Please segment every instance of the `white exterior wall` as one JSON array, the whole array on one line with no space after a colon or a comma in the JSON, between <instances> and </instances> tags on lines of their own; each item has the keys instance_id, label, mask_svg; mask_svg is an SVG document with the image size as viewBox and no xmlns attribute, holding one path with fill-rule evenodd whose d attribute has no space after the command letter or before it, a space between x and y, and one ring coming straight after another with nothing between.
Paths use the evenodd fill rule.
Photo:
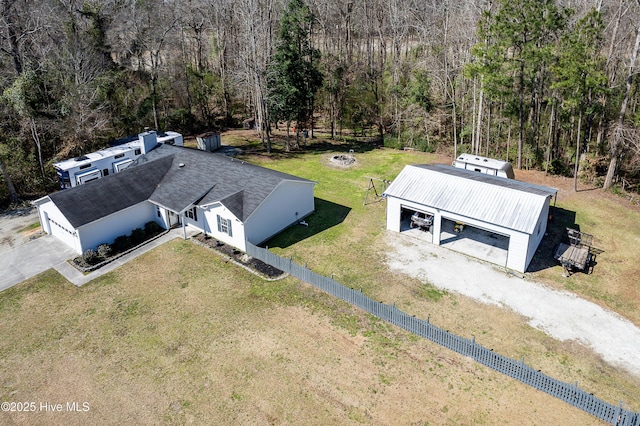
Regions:
<instances>
[{"instance_id":1,"label":"white exterior wall","mask_svg":"<svg viewBox=\"0 0 640 426\"><path fill-rule=\"evenodd\" d=\"M387 217L387 229L397 232L400 232L401 206L402 203L401 200L395 197L386 197L387 205L387 211L386 215ZM409 202L405 202L405 203L409 204Z\"/></svg>"},{"instance_id":2,"label":"white exterior wall","mask_svg":"<svg viewBox=\"0 0 640 426\"><path fill-rule=\"evenodd\" d=\"M128 149L124 148L124 149L116 151L109 155L93 159L90 161L84 161L77 166L66 169L68 172L72 187L77 186L77 175L96 169L100 172L100 177L104 177L103 169L107 169L109 174L117 173L118 172L113 165L125 160L136 160L141 154L135 155L135 148ZM90 167L86 167L80 170L80 165L85 164L90 162ZM98 155L109 151L100 151L94 155ZM124 154L124 155L116 159L115 155Z\"/></svg>"},{"instance_id":3,"label":"white exterior wall","mask_svg":"<svg viewBox=\"0 0 640 426\"><path fill-rule=\"evenodd\" d=\"M507 268L524 273L529 264L542 237L546 228L546 218L548 214L548 201L544 210L539 219L539 223L541 227L540 235L531 236L528 234L498 226L493 224L472 219L455 213L443 211L438 211L430 207L419 204L409 201L399 199L395 197L387 196L387 229L398 232L400 232L400 223L401 207L403 206L434 214L433 243L439 245L440 241L441 224L442 218L462 222L468 225L509 237L509 245L507 259ZM533 237L538 237L538 241ZM544 224L540 223L544 220Z\"/></svg>"},{"instance_id":4,"label":"white exterior wall","mask_svg":"<svg viewBox=\"0 0 640 426\"><path fill-rule=\"evenodd\" d=\"M181 219L184 226L188 226L196 229L202 232L207 232L208 227L205 226L207 218L205 214L205 210L198 207L194 207L196 212L196 219L193 219L188 216L188 212L193 209L189 209L181 214Z\"/></svg>"},{"instance_id":5,"label":"white exterior wall","mask_svg":"<svg viewBox=\"0 0 640 426\"><path fill-rule=\"evenodd\" d=\"M110 244L119 236L128 235L136 228L143 228L146 223L150 221L157 221L156 209L154 205L147 201L138 204L105 217L81 227L77 231L81 242L79 254L89 249L94 249L101 244L105 243Z\"/></svg>"},{"instance_id":6,"label":"white exterior wall","mask_svg":"<svg viewBox=\"0 0 640 426\"><path fill-rule=\"evenodd\" d=\"M527 252L531 238L530 234L521 233L513 230L510 236L507 261L507 268L523 273L525 272L528 265Z\"/></svg>"},{"instance_id":7,"label":"white exterior wall","mask_svg":"<svg viewBox=\"0 0 640 426\"><path fill-rule=\"evenodd\" d=\"M217 203L210 206L205 210L199 210L199 220L201 212L202 214L204 222L202 224L204 232L216 239L231 245L243 251L246 251L245 236L245 229L243 223L230 211L226 207L219 203ZM231 226L231 237L226 233L219 232L217 218L218 214L222 219L230 220Z\"/></svg>"},{"instance_id":8,"label":"white exterior wall","mask_svg":"<svg viewBox=\"0 0 640 426\"><path fill-rule=\"evenodd\" d=\"M260 244L291 225L300 221L315 210L314 197L314 182L284 181L275 188L272 192L245 222L246 239L254 244Z\"/></svg>"},{"instance_id":9,"label":"white exterior wall","mask_svg":"<svg viewBox=\"0 0 640 426\"><path fill-rule=\"evenodd\" d=\"M547 226L549 214L550 203L550 199L548 198L538 218L536 226L529 240L529 244L527 252L526 265L527 268L531 261L537 249L545 234Z\"/></svg>"},{"instance_id":10,"label":"white exterior wall","mask_svg":"<svg viewBox=\"0 0 640 426\"><path fill-rule=\"evenodd\" d=\"M57 238L80 254L82 253L80 241L77 231L68 221L53 202L47 197L37 201L38 212L40 221L43 231Z\"/></svg>"},{"instance_id":11,"label":"white exterior wall","mask_svg":"<svg viewBox=\"0 0 640 426\"><path fill-rule=\"evenodd\" d=\"M155 210L155 214L154 219L159 225L165 229L170 229L169 214L168 210L162 207L155 205L154 206Z\"/></svg>"}]
</instances>

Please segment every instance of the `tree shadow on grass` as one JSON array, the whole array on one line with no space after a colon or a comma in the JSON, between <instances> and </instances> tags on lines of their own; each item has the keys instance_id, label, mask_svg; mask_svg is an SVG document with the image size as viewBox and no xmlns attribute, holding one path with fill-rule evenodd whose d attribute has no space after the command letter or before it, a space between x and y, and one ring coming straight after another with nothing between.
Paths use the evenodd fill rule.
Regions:
<instances>
[{"instance_id":1,"label":"tree shadow on grass","mask_svg":"<svg viewBox=\"0 0 640 426\"><path fill-rule=\"evenodd\" d=\"M566 228L570 228L580 231L580 225L575 223L576 216L576 212L557 207L552 207L550 213L552 220L548 222L546 233L539 246L526 272L536 272L559 265L559 263L554 257L555 250L559 243L566 238Z\"/></svg>"},{"instance_id":2,"label":"tree shadow on grass","mask_svg":"<svg viewBox=\"0 0 640 426\"><path fill-rule=\"evenodd\" d=\"M351 210L351 208L328 201L323 199L315 198L315 212L305 219L307 226L296 224L280 233L263 244L263 246L285 248L339 224L343 222Z\"/></svg>"}]
</instances>

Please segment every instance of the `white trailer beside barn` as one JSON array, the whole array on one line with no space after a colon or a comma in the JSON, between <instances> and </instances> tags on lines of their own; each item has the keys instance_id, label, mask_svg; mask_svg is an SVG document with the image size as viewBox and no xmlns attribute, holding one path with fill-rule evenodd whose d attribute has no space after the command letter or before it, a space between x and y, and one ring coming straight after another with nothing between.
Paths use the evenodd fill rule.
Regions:
<instances>
[{"instance_id":1,"label":"white trailer beside barn","mask_svg":"<svg viewBox=\"0 0 640 426\"><path fill-rule=\"evenodd\" d=\"M526 271L546 231L551 200L556 196L558 190L511 179L507 179L444 165L410 165L405 167L383 194L387 200L387 229L398 232L421 232L409 226L411 214L420 212L433 216L433 224L429 230L422 231L421 238L436 245L442 245L519 272ZM476 256L474 247L480 247L485 255Z\"/></svg>"},{"instance_id":2,"label":"white trailer beside barn","mask_svg":"<svg viewBox=\"0 0 640 426\"><path fill-rule=\"evenodd\" d=\"M453 163L453 167L469 170L486 174L505 178L514 179L515 175L512 166L509 162L466 153L460 155Z\"/></svg>"}]
</instances>

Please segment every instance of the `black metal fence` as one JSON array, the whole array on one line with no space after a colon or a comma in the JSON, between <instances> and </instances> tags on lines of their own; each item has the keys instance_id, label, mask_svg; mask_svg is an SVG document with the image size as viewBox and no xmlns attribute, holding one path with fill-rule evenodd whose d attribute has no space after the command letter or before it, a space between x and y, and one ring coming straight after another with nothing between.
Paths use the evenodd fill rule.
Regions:
<instances>
[{"instance_id":1,"label":"black metal fence","mask_svg":"<svg viewBox=\"0 0 640 426\"><path fill-rule=\"evenodd\" d=\"M458 336L430 323L429 319L423 320L410 315L393 306L372 300L360 291L349 288L328 277L323 276L295 263L290 259L283 258L265 249L247 243L247 254L283 271L312 285L323 291L354 305L405 330L430 340L458 353L472 358L476 361L568 403L611 424L623 426L640 426L640 414L622 408L622 402L618 406L610 404L581 389L575 384L566 383L555 379L525 364L523 360L516 360L496 353L475 342L475 338L469 339Z\"/></svg>"}]
</instances>

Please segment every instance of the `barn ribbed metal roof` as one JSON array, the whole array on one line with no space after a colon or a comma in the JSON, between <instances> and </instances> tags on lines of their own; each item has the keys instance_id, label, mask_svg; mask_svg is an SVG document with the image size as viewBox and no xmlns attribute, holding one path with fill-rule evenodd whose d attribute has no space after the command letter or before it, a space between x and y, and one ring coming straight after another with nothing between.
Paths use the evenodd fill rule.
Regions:
<instances>
[{"instance_id":1,"label":"barn ribbed metal roof","mask_svg":"<svg viewBox=\"0 0 640 426\"><path fill-rule=\"evenodd\" d=\"M405 167L384 193L384 195L418 203L433 208L530 234L534 232L537 221L548 197L552 197L557 193L557 189L532 184L516 180L497 177L444 165L410 165Z\"/></svg>"}]
</instances>

